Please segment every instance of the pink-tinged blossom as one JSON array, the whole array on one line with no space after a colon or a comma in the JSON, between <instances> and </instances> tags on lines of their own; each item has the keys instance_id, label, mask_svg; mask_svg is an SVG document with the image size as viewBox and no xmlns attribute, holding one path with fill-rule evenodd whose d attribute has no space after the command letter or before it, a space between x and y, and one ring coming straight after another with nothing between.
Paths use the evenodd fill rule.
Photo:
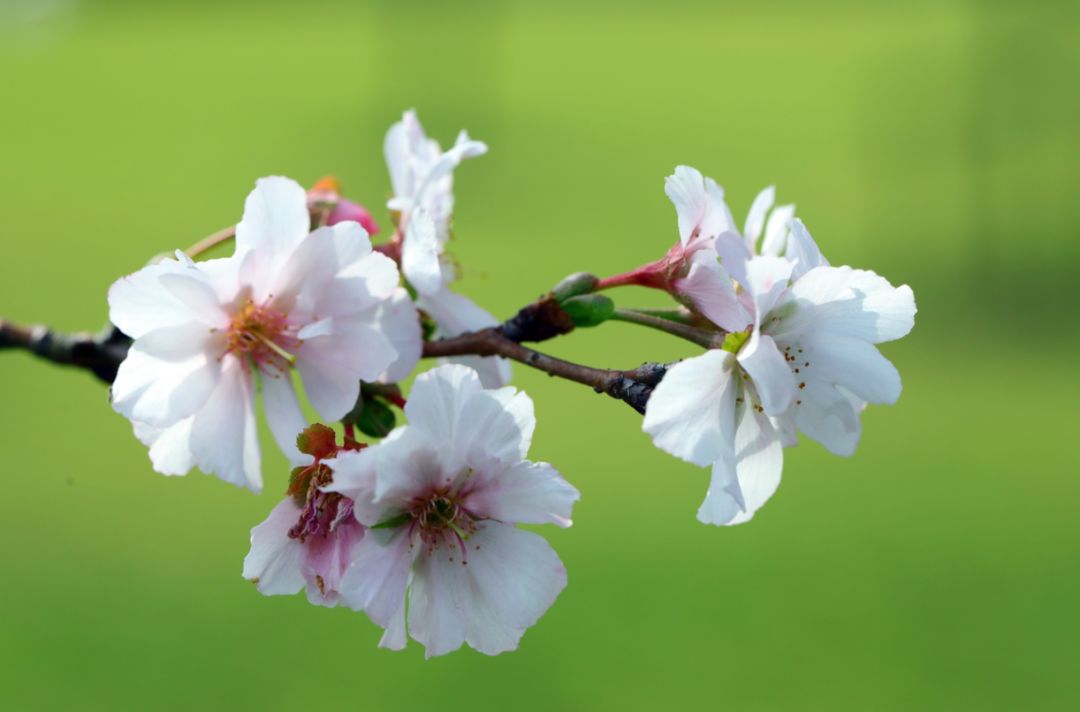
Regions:
<instances>
[{"instance_id":1,"label":"pink-tinged blossom","mask_svg":"<svg viewBox=\"0 0 1080 712\"><path fill-rule=\"evenodd\" d=\"M436 141L427 136L414 111L409 110L388 131L385 141L385 152L394 194L387 206L399 213L400 254L402 271L409 284L417 291L417 305L432 317L436 326L434 338L449 337L497 325L498 321L488 312L466 297L451 290L450 286L457 278L455 267L447 258L445 250L449 237L454 202L453 187L453 170L465 159L485 154L488 148L484 143L470 139L466 132L461 132L452 148L444 152ZM456 357L448 360L463 363L477 370L485 387L500 387L510 381L510 365L505 359L493 357Z\"/></svg>"},{"instance_id":2,"label":"pink-tinged blossom","mask_svg":"<svg viewBox=\"0 0 1080 712\"><path fill-rule=\"evenodd\" d=\"M374 381L391 369L411 368L419 358L421 343L418 320L399 284L399 274L392 260L373 251L362 226L349 221L311 231L305 190L289 179L262 178L247 199L243 218L237 227L234 256L195 263L181 253L117 281L109 291L110 319L134 341L112 387L113 408L133 421L138 438L148 445L155 469L167 474L183 474L195 466L234 484L260 491L262 483L255 414L256 391L261 390L271 431L284 452L293 460L300 458L292 439L305 424L291 377L295 369L308 399L323 420L336 421L355 405L361 380Z\"/></svg>"},{"instance_id":3,"label":"pink-tinged blossom","mask_svg":"<svg viewBox=\"0 0 1080 712\"><path fill-rule=\"evenodd\" d=\"M316 424L304 432L311 439L322 437L324 442L314 448L304 447L311 463L294 469L286 498L274 508L266 520L251 530L251 548L244 562L243 576L255 583L259 591L266 595L292 595L305 588L312 604L335 607L341 599L341 580L352 559L355 548L365 535L365 527L353 516L353 501L336 492L324 492L321 488L332 481L332 470L321 461L340 451L333 441L333 430ZM350 447L359 447L353 441Z\"/></svg>"},{"instance_id":4,"label":"pink-tinged blossom","mask_svg":"<svg viewBox=\"0 0 1080 712\"><path fill-rule=\"evenodd\" d=\"M782 446L795 444L797 429L838 455L852 455L860 434L859 414L867 403L894 403L902 387L896 369L873 345L905 336L914 325L914 296L909 286L894 287L873 272L828 266L803 224L794 220L785 250L790 257L750 256L748 244L718 238L715 248L742 288L735 299L752 317L748 328L730 335L723 350L714 350L676 364L650 396L643 425L658 447L691 463L712 467L712 482L698 516L701 521L714 524L734 524L748 520L779 485L783 459ZM718 304L732 298L727 285L715 296Z\"/></svg>"},{"instance_id":5,"label":"pink-tinged blossom","mask_svg":"<svg viewBox=\"0 0 1080 712\"><path fill-rule=\"evenodd\" d=\"M516 527L516 523L570 525L571 508L580 495L551 465L525 460L535 425L531 399L511 388L485 391L475 371L460 365L440 366L418 377L405 410L410 422L377 445L358 452L345 452L326 464L334 470L333 483L324 489L352 498L356 517L369 530L354 550L354 559L342 582L342 597L349 606L364 611L385 630L380 646L397 649L405 646L407 633L425 646L428 657L449 653L466 643L486 655L516 649L522 634L544 614L567 583L563 563L542 537Z\"/></svg>"}]
</instances>

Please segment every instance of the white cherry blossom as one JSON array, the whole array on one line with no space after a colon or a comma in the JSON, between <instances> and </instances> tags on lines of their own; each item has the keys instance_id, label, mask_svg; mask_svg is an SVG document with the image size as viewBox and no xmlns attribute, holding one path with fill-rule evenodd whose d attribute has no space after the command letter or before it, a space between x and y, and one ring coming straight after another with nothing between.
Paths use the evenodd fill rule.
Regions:
<instances>
[{"instance_id":1,"label":"white cherry blossom","mask_svg":"<svg viewBox=\"0 0 1080 712\"><path fill-rule=\"evenodd\" d=\"M446 259L445 248L450 236L450 225L454 203L453 186L453 170L465 159L482 155L487 152L486 144L471 139L463 130L450 150L443 152L437 142L427 136L414 111L409 110L388 131L385 141L385 152L394 194L387 206L399 213L399 229L402 235L401 266L404 276L417 293L417 304L434 319L436 326L435 337L449 337L497 325L495 317L468 298L451 290L450 286L457 278L455 267ZM476 369L486 387L498 387L506 384L511 376L509 363L505 359L492 357L457 357L447 360L460 362Z\"/></svg>"},{"instance_id":2,"label":"white cherry blossom","mask_svg":"<svg viewBox=\"0 0 1080 712\"><path fill-rule=\"evenodd\" d=\"M915 310L913 293L907 285L896 288L872 272L828 266L803 224L794 220L784 251L791 257L750 256L748 244L722 237L714 242L720 263L727 265L742 289L736 296L728 283L716 295L711 317L722 306L732 313L740 305L752 318L748 327L729 336L724 348L682 361L671 369L650 397L643 426L659 448L688 461L713 468L712 481L698 516L704 523L733 524L748 520L778 487L783 461L782 446L794 444L797 429L837 454L851 455L859 437L859 414L866 403L894 403L901 392L900 378L893 366L873 345L902 337L913 327ZM725 330L731 327L715 319Z\"/></svg>"},{"instance_id":3,"label":"white cherry blossom","mask_svg":"<svg viewBox=\"0 0 1080 712\"><path fill-rule=\"evenodd\" d=\"M425 646L428 657L449 653L466 643L482 653L493 655L516 648L523 633L543 615L566 584L566 572L557 555L540 535L517 528L516 523L570 525L571 508L580 495L551 465L525 460L535 425L531 399L509 387L485 392L475 371L460 365L445 365L419 376L405 406L410 425L399 428L380 444L358 452L344 452L326 464L334 470L333 482L324 489L352 498L356 518L369 529L354 551L353 561L342 581L342 599L386 629L380 645L395 649L405 646L407 633Z\"/></svg>"},{"instance_id":4,"label":"white cherry blossom","mask_svg":"<svg viewBox=\"0 0 1080 712\"><path fill-rule=\"evenodd\" d=\"M293 440L305 424L293 385L292 372L297 372L307 398L323 420L336 421L356 403L360 380L374 381L390 369L411 369L420 356L420 336L417 316L399 286L399 274L392 260L372 251L366 232L355 222L343 222L311 232L305 190L289 179L275 177L261 179L246 201L243 218L237 227L234 256L194 263L182 253L116 281L109 291L110 319L134 341L112 387L113 408L134 422L137 436L149 446L154 467L165 474L182 474L196 466L231 483L259 491L262 483L255 414L256 393L261 387L271 432L288 457L299 458Z\"/></svg>"}]
</instances>

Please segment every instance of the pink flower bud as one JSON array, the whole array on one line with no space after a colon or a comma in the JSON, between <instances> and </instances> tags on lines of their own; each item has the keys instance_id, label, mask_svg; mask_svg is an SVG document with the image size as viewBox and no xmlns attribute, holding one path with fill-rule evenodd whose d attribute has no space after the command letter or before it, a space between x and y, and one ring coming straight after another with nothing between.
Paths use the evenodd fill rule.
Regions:
<instances>
[{"instance_id":1,"label":"pink flower bud","mask_svg":"<svg viewBox=\"0 0 1080 712\"><path fill-rule=\"evenodd\" d=\"M308 192L309 207L313 210L323 209L329 211L323 223L328 227L344 221L353 221L359 223L371 237L379 232L379 228L370 213L361 205L341 196L339 181L332 177L325 177L317 181Z\"/></svg>"}]
</instances>

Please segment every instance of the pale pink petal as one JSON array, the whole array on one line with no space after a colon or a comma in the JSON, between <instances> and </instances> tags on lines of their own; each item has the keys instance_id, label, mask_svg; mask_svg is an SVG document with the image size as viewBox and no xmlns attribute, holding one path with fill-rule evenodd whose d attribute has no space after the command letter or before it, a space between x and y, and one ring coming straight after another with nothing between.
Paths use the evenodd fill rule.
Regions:
<instances>
[{"instance_id":1,"label":"pale pink petal","mask_svg":"<svg viewBox=\"0 0 1080 712\"><path fill-rule=\"evenodd\" d=\"M410 216L406 227L404 243L402 249L402 271L408 281L420 294L429 295L438 291L443 285L442 272L440 262L440 246L437 239L435 225L429 213L422 208L418 208Z\"/></svg>"},{"instance_id":2,"label":"pale pink petal","mask_svg":"<svg viewBox=\"0 0 1080 712\"><path fill-rule=\"evenodd\" d=\"M379 382L394 383L405 380L417 366L422 353L423 343L419 315L406 290L398 288L393 296L382 303L374 316L374 326L386 337L397 353L396 359L379 378Z\"/></svg>"},{"instance_id":3,"label":"pale pink petal","mask_svg":"<svg viewBox=\"0 0 1080 712\"><path fill-rule=\"evenodd\" d=\"M817 245L801 220L795 218L791 223L791 230L788 238L785 256L795 264L792 274L792 279L797 280L807 272L816 267L829 265L828 261L824 258Z\"/></svg>"},{"instance_id":4,"label":"pale pink petal","mask_svg":"<svg viewBox=\"0 0 1080 712\"><path fill-rule=\"evenodd\" d=\"M691 300L696 308L716 325L730 332L740 331L752 322L751 317L737 299L732 277L720 263L715 252L709 251L699 251L692 257L690 269L686 277L675 282L677 291Z\"/></svg>"},{"instance_id":5,"label":"pale pink petal","mask_svg":"<svg viewBox=\"0 0 1080 712\"><path fill-rule=\"evenodd\" d=\"M321 418L328 421L337 421L352 409L359 395L360 381L374 381L396 360L397 354L386 336L367 325L353 321L335 319L332 333L307 339L296 349L297 367L301 375L305 393Z\"/></svg>"},{"instance_id":6,"label":"pale pink petal","mask_svg":"<svg viewBox=\"0 0 1080 712\"><path fill-rule=\"evenodd\" d=\"M466 508L478 516L511 523L542 524L551 523L561 527L571 526L571 513L573 505L580 497L580 493L562 477L550 464L523 461L494 474L479 472L473 475L472 488L463 503Z\"/></svg>"},{"instance_id":7,"label":"pale pink petal","mask_svg":"<svg viewBox=\"0 0 1080 712\"><path fill-rule=\"evenodd\" d=\"M787 243L787 238L791 221L794 216L795 206L789 204L775 207L769 216L766 224L765 233L760 252L764 255L778 256L784 253Z\"/></svg>"},{"instance_id":8,"label":"pale pink petal","mask_svg":"<svg viewBox=\"0 0 1080 712\"><path fill-rule=\"evenodd\" d=\"M859 415L862 405L855 398L844 393L839 389L822 382L807 381L804 389L800 390L798 401L794 407L795 419L798 429L836 455L849 456L854 452L861 433L861 427Z\"/></svg>"},{"instance_id":9,"label":"pale pink petal","mask_svg":"<svg viewBox=\"0 0 1080 712\"><path fill-rule=\"evenodd\" d=\"M497 319L466 296L454 292L444 287L435 294L428 296L421 295L416 304L435 320L437 326L436 337L450 337L498 325ZM477 371L484 388L496 388L506 385L512 377L509 360L497 357L454 357L449 359L440 359L440 363L459 363Z\"/></svg>"},{"instance_id":10,"label":"pale pink petal","mask_svg":"<svg viewBox=\"0 0 1080 712\"><path fill-rule=\"evenodd\" d=\"M787 288L793 265L785 258L769 256L759 256L751 259L746 266L746 280L744 284L754 303L756 323L762 324L769 313L778 302Z\"/></svg>"},{"instance_id":11,"label":"pale pink petal","mask_svg":"<svg viewBox=\"0 0 1080 712\"><path fill-rule=\"evenodd\" d=\"M143 350L139 341L135 341L121 364L111 390L113 408L128 418L159 428L170 426L193 414L206 403L218 380L222 364L200 352L178 362L156 358Z\"/></svg>"},{"instance_id":12,"label":"pale pink petal","mask_svg":"<svg viewBox=\"0 0 1080 712\"><path fill-rule=\"evenodd\" d=\"M132 422L136 437L149 448L149 457L155 471L168 476L182 476L188 474L196 465L190 447L190 436L194 417L189 417L167 428L159 429L136 421Z\"/></svg>"},{"instance_id":13,"label":"pale pink petal","mask_svg":"<svg viewBox=\"0 0 1080 712\"><path fill-rule=\"evenodd\" d=\"M163 287L161 279L166 276L180 276L197 280L206 278L197 268L167 258L158 264L146 267L113 283L109 290L108 296L110 321L125 334L133 338L138 338L154 330L195 322L203 323L208 327L219 326L220 309L206 313L197 310L198 305L191 305Z\"/></svg>"},{"instance_id":14,"label":"pale pink petal","mask_svg":"<svg viewBox=\"0 0 1080 712\"><path fill-rule=\"evenodd\" d=\"M301 569L305 579L308 601L315 605L334 607L343 599L343 578L354 557L357 548L365 538L366 533L365 528L350 516L340 522L324 536L317 534L307 537L302 546Z\"/></svg>"},{"instance_id":15,"label":"pale pink petal","mask_svg":"<svg viewBox=\"0 0 1080 712\"><path fill-rule=\"evenodd\" d=\"M300 591L306 584L300 566L302 551L300 542L288 536L289 529L297 522L300 511L291 498L286 498L273 509L266 520L251 530L251 547L243 563L243 577L256 583L257 589L265 595L292 595Z\"/></svg>"},{"instance_id":16,"label":"pale pink petal","mask_svg":"<svg viewBox=\"0 0 1080 712\"><path fill-rule=\"evenodd\" d=\"M766 217L775 200L775 186L768 186L756 196L748 212L743 233L749 249L751 253L755 252L755 245L762 232L765 225Z\"/></svg>"},{"instance_id":17,"label":"pale pink petal","mask_svg":"<svg viewBox=\"0 0 1080 712\"><path fill-rule=\"evenodd\" d=\"M190 440L192 452L199 468L237 486L246 487L257 493L261 490L262 484L254 405L254 390L250 374L245 372L238 359L227 358L221 376L213 392L194 418Z\"/></svg>"},{"instance_id":18,"label":"pale pink petal","mask_svg":"<svg viewBox=\"0 0 1080 712\"><path fill-rule=\"evenodd\" d=\"M406 589L415 551L421 551L412 547L405 527L388 530L370 530L353 550L352 561L341 582L340 595L347 605L355 610L362 610L378 625L387 630L381 647L399 649L405 646L405 625Z\"/></svg>"},{"instance_id":19,"label":"pale pink petal","mask_svg":"<svg viewBox=\"0 0 1080 712\"><path fill-rule=\"evenodd\" d=\"M887 404L895 403L899 397L902 389L900 375L891 362L882 355L874 345L860 339L828 335L818 335L800 342L802 351L799 355L800 377L805 381L823 382L842 386L862 401Z\"/></svg>"},{"instance_id":20,"label":"pale pink petal","mask_svg":"<svg viewBox=\"0 0 1080 712\"><path fill-rule=\"evenodd\" d=\"M254 298L260 302L269 294L275 277L288 258L310 231L310 215L308 210L306 192L302 186L288 178L273 176L256 180L256 187L247 197L243 216L236 228L235 240L237 254L251 250L256 257L256 273L259 279L256 285Z\"/></svg>"},{"instance_id":21,"label":"pale pink petal","mask_svg":"<svg viewBox=\"0 0 1080 712\"><path fill-rule=\"evenodd\" d=\"M299 452L296 443L297 436L307 427L307 420L303 414L291 378L291 372L260 373L264 407L269 427L278 446L292 465L308 464L312 458Z\"/></svg>"}]
</instances>

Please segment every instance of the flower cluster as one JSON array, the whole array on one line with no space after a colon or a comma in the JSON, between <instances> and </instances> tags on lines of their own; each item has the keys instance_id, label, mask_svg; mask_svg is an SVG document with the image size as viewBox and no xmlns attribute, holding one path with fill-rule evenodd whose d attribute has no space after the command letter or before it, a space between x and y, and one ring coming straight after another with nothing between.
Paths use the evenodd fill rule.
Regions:
<instances>
[{"instance_id":1,"label":"flower cluster","mask_svg":"<svg viewBox=\"0 0 1080 712\"><path fill-rule=\"evenodd\" d=\"M912 329L916 310L912 290L905 285L897 288L873 272L829 265L791 205L773 208L774 188L763 190L753 202L742 235L737 231L718 184L691 168L680 166L666 184L678 214L680 241L665 260L670 289L727 335L720 347L672 366L649 400L643 426L659 448L697 465L712 467L712 480L697 518L709 524L735 524L748 520L779 486L785 446L795 445L799 431L839 455L852 455L860 435L860 412L870 403L895 403L901 392L899 373L874 345L904 336Z\"/></svg>"},{"instance_id":2,"label":"flower cluster","mask_svg":"<svg viewBox=\"0 0 1080 712\"><path fill-rule=\"evenodd\" d=\"M916 308L910 287L894 287L873 272L830 266L791 205L775 206L772 187L758 194L740 233L718 183L683 165L665 183L677 211L678 240L661 259L607 280L576 273L503 324L452 287L459 274L446 252L451 235L454 170L466 159L486 154L487 146L463 133L444 152L410 111L390 128L384 145L393 193L387 205L394 231L378 245L370 240L380 230L366 208L344 197L336 180L323 178L308 191L287 177L262 178L247 198L230 256L196 261L202 247L158 261L114 283L109 291L110 321L131 342L112 382L112 406L131 421L157 472L179 476L196 468L258 493L263 486L256 406L258 392L273 439L293 467L283 499L253 531L242 573L265 595L306 593L311 603L360 610L384 630L381 646L399 650L412 636L432 657L467 645L487 655L513 650L566 586L566 570L545 539L517 524L569 526L578 493L551 465L526 460L535 426L532 400L509 386L508 359L590 386L644 411L643 429L662 450L713 472L698 518L709 525L748 521L779 486L784 448L796 444L799 431L838 455L852 455L860 435L860 412L870 403L894 403L901 392L900 377L875 345L904 336L912 327ZM705 352L673 364L648 364L632 371L597 369L556 359L523 346L615 319L658 329L705 347ZM602 291L629 284L664 290L681 305L668 313L619 309ZM416 377L406 399L402 387L424 356L448 361ZM324 424L309 425L302 406L304 400Z\"/></svg>"}]
</instances>

